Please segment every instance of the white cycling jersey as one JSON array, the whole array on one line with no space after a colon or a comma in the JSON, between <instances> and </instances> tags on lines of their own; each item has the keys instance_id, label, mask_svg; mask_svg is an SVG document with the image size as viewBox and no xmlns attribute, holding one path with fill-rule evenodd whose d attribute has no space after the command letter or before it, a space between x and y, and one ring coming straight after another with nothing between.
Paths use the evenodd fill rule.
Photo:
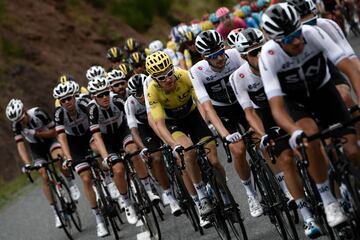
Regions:
<instances>
[{"instance_id":1,"label":"white cycling jersey","mask_svg":"<svg viewBox=\"0 0 360 240\"><path fill-rule=\"evenodd\" d=\"M143 91L145 100L146 112L149 113L150 113L150 107L148 99L148 95L147 91L149 84L152 80L151 76L147 76L147 77L144 82L143 85Z\"/></svg>"},{"instance_id":2,"label":"white cycling jersey","mask_svg":"<svg viewBox=\"0 0 360 240\"><path fill-rule=\"evenodd\" d=\"M357 57L353 49L350 44L347 40L341 29L338 24L334 21L329 19L323 18L317 18L317 23L316 25L326 32L331 38L345 53L347 57L352 58Z\"/></svg>"},{"instance_id":3,"label":"white cycling jersey","mask_svg":"<svg viewBox=\"0 0 360 240\"><path fill-rule=\"evenodd\" d=\"M313 92L325 85L330 79L329 70L327 66L327 58L335 65L347 56L344 52L323 30L318 27L304 25L302 28L302 34L305 42L303 51L298 56L290 56L283 50L279 44L272 40L265 43L261 52L259 66L266 94L268 99L286 94L292 97L308 97Z\"/></svg>"},{"instance_id":4,"label":"white cycling jersey","mask_svg":"<svg viewBox=\"0 0 360 240\"><path fill-rule=\"evenodd\" d=\"M244 109L251 107L258 108L265 107L269 107L268 103L264 89L262 81L260 76L255 75L251 70L249 64L246 62L230 76L230 82L235 94L237 99L239 103L242 107Z\"/></svg>"},{"instance_id":5,"label":"white cycling jersey","mask_svg":"<svg viewBox=\"0 0 360 240\"><path fill-rule=\"evenodd\" d=\"M230 75L237 69L245 62L241 57L239 53L236 49L229 49L225 51L225 53L227 58L224 69L220 72L217 72L212 69L206 60L202 60L192 66L189 72L190 76L195 92L200 103L203 103L208 100L211 100L212 104L216 106L228 106L233 104L237 102L236 97L230 84L229 79Z\"/></svg>"},{"instance_id":6,"label":"white cycling jersey","mask_svg":"<svg viewBox=\"0 0 360 240\"><path fill-rule=\"evenodd\" d=\"M146 107L145 105L140 103L134 96L129 96L125 103L125 109L127 122L130 129L133 128L137 128L139 123L140 124L147 124L147 114Z\"/></svg>"}]
</instances>

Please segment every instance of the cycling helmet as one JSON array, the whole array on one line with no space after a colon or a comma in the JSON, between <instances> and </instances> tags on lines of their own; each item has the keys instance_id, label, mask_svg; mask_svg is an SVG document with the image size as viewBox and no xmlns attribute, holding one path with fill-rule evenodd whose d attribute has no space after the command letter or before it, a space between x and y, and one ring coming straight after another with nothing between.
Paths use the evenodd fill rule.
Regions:
<instances>
[{"instance_id":1,"label":"cycling helmet","mask_svg":"<svg viewBox=\"0 0 360 240\"><path fill-rule=\"evenodd\" d=\"M245 5L241 7L241 9L243 12L245 16L246 17L250 16L252 11L251 12L251 7L249 5Z\"/></svg>"},{"instance_id":2,"label":"cycling helmet","mask_svg":"<svg viewBox=\"0 0 360 240\"><path fill-rule=\"evenodd\" d=\"M209 21L214 24L215 24L219 23L219 19L216 17L216 13L211 13L209 16Z\"/></svg>"},{"instance_id":3,"label":"cycling helmet","mask_svg":"<svg viewBox=\"0 0 360 240\"><path fill-rule=\"evenodd\" d=\"M241 31L237 36L235 43L235 47L241 54L245 54L249 51L248 50L254 47L262 45L265 43L265 38L263 34L259 29L253 28L248 28L246 29Z\"/></svg>"},{"instance_id":4,"label":"cycling helmet","mask_svg":"<svg viewBox=\"0 0 360 240\"><path fill-rule=\"evenodd\" d=\"M145 62L145 57L142 53L138 52L134 52L130 55L129 60L129 62L132 66L137 67L135 66L143 65Z\"/></svg>"},{"instance_id":5,"label":"cycling helmet","mask_svg":"<svg viewBox=\"0 0 360 240\"><path fill-rule=\"evenodd\" d=\"M95 94L100 92L107 91L109 88L109 83L105 77L101 76L97 76L92 79L92 80L88 82L88 88L87 86L88 91L92 94Z\"/></svg>"},{"instance_id":6,"label":"cycling helmet","mask_svg":"<svg viewBox=\"0 0 360 240\"><path fill-rule=\"evenodd\" d=\"M240 1L239 3L240 7L247 6L245 5L250 5L249 1L245 1L247 0L243 1Z\"/></svg>"},{"instance_id":7,"label":"cycling helmet","mask_svg":"<svg viewBox=\"0 0 360 240\"><path fill-rule=\"evenodd\" d=\"M61 75L58 80L58 83L64 83L68 81L75 81L75 79L70 75Z\"/></svg>"},{"instance_id":8,"label":"cycling helmet","mask_svg":"<svg viewBox=\"0 0 360 240\"><path fill-rule=\"evenodd\" d=\"M79 94L80 92L80 86L77 82L73 81L71 82L74 86L74 94Z\"/></svg>"},{"instance_id":9,"label":"cycling helmet","mask_svg":"<svg viewBox=\"0 0 360 240\"><path fill-rule=\"evenodd\" d=\"M11 99L8 104L6 108L6 115L9 120L13 122L20 120L23 114L23 104L21 100L17 99Z\"/></svg>"},{"instance_id":10,"label":"cycling helmet","mask_svg":"<svg viewBox=\"0 0 360 240\"><path fill-rule=\"evenodd\" d=\"M307 4L309 9L311 12L312 13L315 15L317 15L319 13L316 5L312 0L305 0L306 4Z\"/></svg>"},{"instance_id":11,"label":"cycling helmet","mask_svg":"<svg viewBox=\"0 0 360 240\"><path fill-rule=\"evenodd\" d=\"M131 37L129 38L125 41L124 49L128 52L133 52L139 50L140 46L140 42L139 44L138 40L135 39Z\"/></svg>"},{"instance_id":12,"label":"cycling helmet","mask_svg":"<svg viewBox=\"0 0 360 240\"><path fill-rule=\"evenodd\" d=\"M163 50L164 47L162 42L159 40L154 40L156 41L152 41L149 45L150 53L155 53L155 52Z\"/></svg>"},{"instance_id":13,"label":"cycling helmet","mask_svg":"<svg viewBox=\"0 0 360 240\"><path fill-rule=\"evenodd\" d=\"M228 34L227 39L227 43L231 48L235 48L235 45L238 34L244 29L242 28L237 28L235 29L234 29Z\"/></svg>"},{"instance_id":14,"label":"cycling helmet","mask_svg":"<svg viewBox=\"0 0 360 240\"><path fill-rule=\"evenodd\" d=\"M184 33L184 38L185 42L194 42L195 40L195 36L193 32L192 31L188 31Z\"/></svg>"},{"instance_id":15,"label":"cycling helmet","mask_svg":"<svg viewBox=\"0 0 360 240\"><path fill-rule=\"evenodd\" d=\"M110 47L112 48L108 49L106 56L108 60L109 59L112 62L118 62L122 60L123 51L122 50L120 47Z\"/></svg>"},{"instance_id":16,"label":"cycling helmet","mask_svg":"<svg viewBox=\"0 0 360 240\"><path fill-rule=\"evenodd\" d=\"M218 19L227 15L230 13L229 9L226 7L221 7L217 9L215 13L217 18L218 18Z\"/></svg>"},{"instance_id":17,"label":"cycling helmet","mask_svg":"<svg viewBox=\"0 0 360 240\"><path fill-rule=\"evenodd\" d=\"M258 8L261 8L266 7L267 3L267 1L265 0L257 0L257 4Z\"/></svg>"},{"instance_id":18,"label":"cycling helmet","mask_svg":"<svg viewBox=\"0 0 360 240\"><path fill-rule=\"evenodd\" d=\"M171 58L170 59L169 55L162 51L158 51L150 55L146 58L146 71L151 75L158 74L156 73L161 73L170 68L173 68L173 66Z\"/></svg>"},{"instance_id":19,"label":"cycling helmet","mask_svg":"<svg viewBox=\"0 0 360 240\"><path fill-rule=\"evenodd\" d=\"M262 17L262 27L264 31L270 39L278 40L286 36L299 29L301 25L300 21L300 17L294 7L286 3L279 3L271 6L266 10Z\"/></svg>"},{"instance_id":20,"label":"cycling helmet","mask_svg":"<svg viewBox=\"0 0 360 240\"><path fill-rule=\"evenodd\" d=\"M196 37L195 44L197 51L202 55L208 55L217 51L223 48L224 48L224 44L222 36L216 31L214 30L208 30L202 32Z\"/></svg>"},{"instance_id":21,"label":"cycling helmet","mask_svg":"<svg viewBox=\"0 0 360 240\"><path fill-rule=\"evenodd\" d=\"M95 77L97 76L101 76L105 75L105 69L103 67L99 66L93 66L88 69L86 74L86 78L90 81Z\"/></svg>"},{"instance_id":22,"label":"cycling helmet","mask_svg":"<svg viewBox=\"0 0 360 240\"><path fill-rule=\"evenodd\" d=\"M133 70L130 64L126 63L121 63L123 64L119 64L117 68L124 73L126 79L129 79L133 73Z\"/></svg>"},{"instance_id":23,"label":"cycling helmet","mask_svg":"<svg viewBox=\"0 0 360 240\"><path fill-rule=\"evenodd\" d=\"M147 77L145 74L134 74L129 80L127 88L128 88L130 96L138 92L143 92L143 84L145 81Z\"/></svg>"},{"instance_id":24,"label":"cycling helmet","mask_svg":"<svg viewBox=\"0 0 360 240\"><path fill-rule=\"evenodd\" d=\"M60 83L53 89L53 97L56 99L61 99L68 96L73 95L74 95L75 91L75 86L73 83L75 82L71 81L72 82L66 81L68 82Z\"/></svg>"},{"instance_id":25,"label":"cycling helmet","mask_svg":"<svg viewBox=\"0 0 360 240\"><path fill-rule=\"evenodd\" d=\"M109 84L112 85L116 82L123 80L124 80L126 81L126 77L124 73L120 70L114 69L112 71L107 74L106 78Z\"/></svg>"}]
</instances>

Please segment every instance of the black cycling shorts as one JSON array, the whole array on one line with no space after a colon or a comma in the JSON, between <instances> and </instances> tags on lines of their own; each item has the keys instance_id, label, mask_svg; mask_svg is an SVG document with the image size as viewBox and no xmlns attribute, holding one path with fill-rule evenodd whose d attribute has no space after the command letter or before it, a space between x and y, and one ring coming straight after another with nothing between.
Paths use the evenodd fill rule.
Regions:
<instances>
[{"instance_id":1,"label":"black cycling shorts","mask_svg":"<svg viewBox=\"0 0 360 240\"><path fill-rule=\"evenodd\" d=\"M106 134L102 133L102 135L103 141L109 154L112 153L116 153L118 154L121 150L125 150L125 148L128 144L133 143L133 139L130 131L127 124L123 123L117 130L115 133L110 134Z\"/></svg>"},{"instance_id":2,"label":"black cycling shorts","mask_svg":"<svg viewBox=\"0 0 360 240\"><path fill-rule=\"evenodd\" d=\"M312 118L316 120L321 128L326 128L333 124L345 122L350 120L351 116L346 107L333 82L330 81L327 83L308 98L305 97L301 99L291 99L290 97L286 97L286 105L289 113L293 120L297 121L303 118ZM355 134L356 132L354 126L350 126L345 129L338 132L338 136L342 136L348 134Z\"/></svg>"},{"instance_id":3,"label":"black cycling shorts","mask_svg":"<svg viewBox=\"0 0 360 240\"><path fill-rule=\"evenodd\" d=\"M160 138L156 135L152 128L147 124L138 124L138 128L140 136L145 147L151 150L157 149L161 147L162 146L162 142Z\"/></svg>"},{"instance_id":4,"label":"black cycling shorts","mask_svg":"<svg viewBox=\"0 0 360 240\"><path fill-rule=\"evenodd\" d=\"M89 169L90 165L86 162L84 162L85 157L90 154L89 153L89 145L91 137L91 133L88 131L87 133L81 136L77 136L67 135L68 144L69 146L71 155L73 159L72 160L74 161L72 166L74 167L75 171L79 174L83 171Z\"/></svg>"},{"instance_id":5,"label":"black cycling shorts","mask_svg":"<svg viewBox=\"0 0 360 240\"><path fill-rule=\"evenodd\" d=\"M239 103L235 103L235 104L228 106L214 106L214 108L217 114L221 120L225 128L231 133L237 132L239 129L239 124L247 131L250 127L246 119L245 114L240 104Z\"/></svg>"},{"instance_id":6,"label":"black cycling shorts","mask_svg":"<svg viewBox=\"0 0 360 240\"><path fill-rule=\"evenodd\" d=\"M200 141L204 138L213 135L199 112L197 108L195 108L190 114L183 118L178 120L168 119L165 120L166 125L171 134L172 133L179 131L189 136L192 141L194 144L199 142Z\"/></svg>"},{"instance_id":7,"label":"black cycling shorts","mask_svg":"<svg viewBox=\"0 0 360 240\"><path fill-rule=\"evenodd\" d=\"M50 138L52 139L42 139L44 140L43 142L35 143L29 143L29 146L32 160L34 161L34 165L40 165L48 160L48 157L51 152L55 149L57 148L61 148L61 146L59 142L54 138Z\"/></svg>"},{"instance_id":8,"label":"black cycling shorts","mask_svg":"<svg viewBox=\"0 0 360 240\"><path fill-rule=\"evenodd\" d=\"M345 77L337 68L332 62L328 60L327 63L331 77L330 81L333 81L335 85L339 85L343 84L349 86L347 87L351 87L349 83Z\"/></svg>"},{"instance_id":9,"label":"black cycling shorts","mask_svg":"<svg viewBox=\"0 0 360 240\"><path fill-rule=\"evenodd\" d=\"M270 138L271 139L275 139L280 137L281 136L286 135L286 132L277 125L272 115L271 110L269 107L267 108L260 108L256 109L256 112L262 121L266 133ZM274 148L274 152L275 156L279 156L284 150L291 149L288 142L288 138L284 139L281 139L283 140L276 142L276 144Z\"/></svg>"}]
</instances>

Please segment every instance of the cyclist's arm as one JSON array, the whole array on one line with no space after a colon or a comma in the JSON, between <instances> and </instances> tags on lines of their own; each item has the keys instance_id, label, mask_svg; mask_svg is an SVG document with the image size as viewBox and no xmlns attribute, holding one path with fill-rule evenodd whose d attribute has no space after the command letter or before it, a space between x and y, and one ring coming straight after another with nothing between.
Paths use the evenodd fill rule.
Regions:
<instances>
[{"instance_id":1,"label":"cyclist's arm","mask_svg":"<svg viewBox=\"0 0 360 240\"><path fill-rule=\"evenodd\" d=\"M40 138L55 138L56 136L56 132L54 127L47 130L43 131L36 131L34 136Z\"/></svg>"},{"instance_id":2,"label":"cyclist's arm","mask_svg":"<svg viewBox=\"0 0 360 240\"><path fill-rule=\"evenodd\" d=\"M125 105L125 110L127 123L131 132L134 141L141 149L144 148L144 145L142 141L139 133L137 121L136 121L134 105L135 104L133 99L131 98L133 97L130 97L126 100Z\"/></svg>"},{"instance_id":3,"label":"cyclist's arm","mask_svg":"<svg viewBox=\"0 0 360 240\"><path fill-rule=\"evenodd\" d=\"M228 130L225 128L221 120L217 114L211 102L211 100L208 100L202 103L202 105L203 109L207 118L213 125L216 129L220 136L224 138L225 137L230 134L229 133Z\"/></svg>"},{"instance_id":4,"label":"cyclist's arm","mask_svg":"<svg viewBox=\"0 0 360 240\"><path fill-rule=\"evenodd\" d=\"M167 128L165 123L165 119L161 118L155 120L156 127L158 130L161 137L170 147L174 148L174 147L176 144L176 142Z\"/></svg>"},{"instance_id":5,"label":"cyclist's arm","mask_svg":"<svg viewBox=\"0 0 360 240\"><path fill-rule=\"evenodd\" d=\"M61 146L61 148L64 154L65 159L72 159L72 158L69 147L67 137L65 132L60 132L62 133L58 133L57 138L57 139L59 142Z\"/></svg>"},{"instance_id":6,"label":"cyclist's arm","mask_svg":"<svg viewBox=\"0 0 360 240\"><path fill-rule=\"evenodd\" d=\"M249 108L245 108L244 110L246 118L246 119L250 125L254 130L255 132L261 136L265 135L265 132L262 121L261 120L257 114L254 108L252 107L247 107Z\"/></svg>"},{"instance_id":7,"label":"cyclist's arm","mask_svg":"<svg viewBox=\"0 0 360 240\"><path fill-rule=\"evenodd\" d=\"M108 153L105 145L102 138L101 133L102 132L95 132L91 135L93 136L94 142L96 146L97 151L99 152L102 158L104 158L108 157L109 154Z\"/></svg>"},{"instance_id":8,"label":"cyclist's arm","mask_svg":"<svg viewBox=\"0 0 360 240\"><path fill-rule=\"evenodd\" d=\"M271 111L275 121L279 126L279 127L283 129L290 134L299 129L293 120L289 115L285 107L283 96L274 96L269 100L270 108L271 106Z\"/></svg>"},{"instance_id":9,"label":"cyclist's arm","mask_svg":"<svg viewBox=\"0 0 360 240\"><path fill-rule=\"evenodd\" d=\"M17 149L21 159L25 164L31 164L31 160L25 145L24 141L20 141L18 142L17 143Z\"/></svg>"},{"instance_id":10,"label":"cyclist's arm","mask_svg":"<svg viewBox=\"0 0 360 240\"><path fill-rule=\"evenodd\" d=\"M165 142L160 133L156 125L155 121L154 121L152 116L150 112L147 113L148 118L148 122L150 126L158 137L164 142Z\"/></svg>"},{"instance_id":11,"label":"cyclist's arm","mask_svg":"<svg viewBox=\"0 0 360 240\"><path fill-rule=\"evenodd\" d=\"M137 127L133 127L132 129L131 127L131 133L134 141L137 146L141 149L145 148L145 147L140 136L140 135L139 131Z\"/></svg>"},{"instance_id":12,"label":"cyclist's arm","mask_svg":"<svg viewBox=\"0 0 360 240\"><path fill-rule=\"evenodd\" d=\"M352 84L354 90L357 96L357 103L360 104L360 68L355 65L352 61L347 58L345 58L336 64L336 67L347 76L350 80Z\"/></svg>"},{"instance_id":13,"label":"cyclist's arm","mask_svg":"<svg viewBox=\"0 0 360 240\"><path fill-rule=\"evenodd\" d=\"M35 116L40 119L44 126L45 126L49 129L48 130L40 131L36 131L34 136L40 138L54 138L56 137L55 124L55 123L51 118L46 112L39 108L35 110Z\"/></svg>"}]
</instances>

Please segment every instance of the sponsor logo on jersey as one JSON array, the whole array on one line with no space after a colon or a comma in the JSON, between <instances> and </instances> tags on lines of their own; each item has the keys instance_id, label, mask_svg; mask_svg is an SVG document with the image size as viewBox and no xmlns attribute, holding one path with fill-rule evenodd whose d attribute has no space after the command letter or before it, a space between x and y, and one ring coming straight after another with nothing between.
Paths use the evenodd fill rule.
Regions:
<instances>
[{"instance_id":1,"label":"sponsor logo on jersey","mask_svg":"<svg viewBox=\"0 0 360 240\"><path fill-rule=\"evenodd\" d=\"M240 73L239 76L240 78L244 78L246 76L242 73Z\"/></svg>"},{"instance_id":2,"label":"sponsor logo on jersey","mask_svg":"<svg viewBox=\"0 0 360 240\"><path fill-rule=\"evenodd\" d=\"M269 51L268 49L268 54L270 55L274 55L274 51L270 49Z\"/></svg>"}]
</instances>

